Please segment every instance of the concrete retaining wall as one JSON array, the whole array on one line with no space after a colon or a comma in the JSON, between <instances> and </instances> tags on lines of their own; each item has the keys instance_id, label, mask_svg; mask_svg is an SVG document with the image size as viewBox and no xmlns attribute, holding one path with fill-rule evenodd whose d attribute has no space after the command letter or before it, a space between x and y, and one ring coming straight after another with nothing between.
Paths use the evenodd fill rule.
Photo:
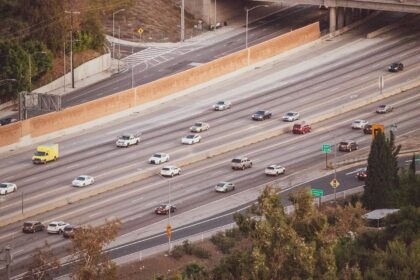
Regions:
<instances>
[{"instance_id":1,"label":"concrete retaining wall","mask_svg":"<svg viewBox=\"0 0 420 280\"><path fill-rule=\"evenodd\" d=\"M111 67L111 58L110 53L103 55L87 62L80 66L74 69L74 77L75 81L79 81L91 76L95 74L103 72L107 70ZM34 92L39 93L47 93L56 89L63 87L65 78L66 83L66 87L71 87L71 71L65 75L65 77L61 77L50 83L38 89L34 90Z\"/></svg>"},{"instance_id":2,"label":"concrete retaining wall","mask_svg":"<svg viewBox=\"0 0 420 280\"><path fill-rule=\"evenodd\" d=\"M242 50L188 70L145 84L133 89L118 93L86 103L71 107L59 112L55 112L35 117L18 123L19 125L0 127L0 146L6 149L11 145L17 147L31 144L34 138L54 133L55 136L64 130L94 121L145 104L173 94L222 76L240 69L248 65L248 50L250 54L250 61L254 63L272 57L292 48L314 41L320 37L319 23L315 23L252 47L247 50ZM98 58L94 63L98 64L100 60Z\"/></svg>"}]
</instances>

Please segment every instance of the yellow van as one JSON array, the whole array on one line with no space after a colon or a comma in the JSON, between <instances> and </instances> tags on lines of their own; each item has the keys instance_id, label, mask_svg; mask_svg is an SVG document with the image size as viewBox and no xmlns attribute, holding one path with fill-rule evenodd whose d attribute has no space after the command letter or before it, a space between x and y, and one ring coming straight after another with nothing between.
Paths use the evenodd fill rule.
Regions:
<instances>
[{"instance_id":1,"label":"yellow van","mask_svg":"<svg viewBox=\"0 0 420 280\"><path fill-rule=\"evenodd\" d=\"M38 146L35 153L33 155L32 160L34 164L42 163L45 164L50 161L57 160L59 157L59 149L58 144L53 144L49 145L46 145Z\"/></svg>"}]
</instances>

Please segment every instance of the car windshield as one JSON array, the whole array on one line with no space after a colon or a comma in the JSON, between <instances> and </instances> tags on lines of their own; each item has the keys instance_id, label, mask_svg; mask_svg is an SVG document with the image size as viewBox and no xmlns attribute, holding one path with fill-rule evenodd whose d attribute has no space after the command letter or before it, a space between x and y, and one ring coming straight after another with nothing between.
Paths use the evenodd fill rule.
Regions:
<instances>
[{"instance_id":1,"label":"car windshield","mask_svg":"<svg viewBox=\"0 0 420 280\"><path fill-rule=\"evenodd\" d=\"M52 223L48 225L51 227L56 227L58 225L54 223Z\"/></svg>"},{"instance_id":2,"label":"car windshield","mask_svg":"<svg viewBox=\"0 0 420 280\"><path fill-rule=\"evenodd\" d=\"M340 145L348 145L348 142L340 142Z\"/></svg>"},{"instance_id":3,"label":"car windshield","mask_svg":"<svg viewBox=\"0 0 420 280\"><path fill-rule=\"evenodd\" d=\"M217 102L217 105L224 105L226 103L224 101L221 101Z\"/></svg>"},{"instance_id":4,"label":"car windshield","mask_svg":"<svg viewBox=\"0 0 420 280\"><path fill-rule=\"evenodd\" d=\"M161 154L154 154L153 157L160 158L161 156Z\"/></svg>"},{"instance_id":5,"label":"car windshield","mask_svg":"<svg viewBox=\"0 0 420 280\"><path fill-rule=\"evenodd\" d=\"M289 116L293 116L296 114L292 112L289 112L285 115Z\"/></svg>"},{"instance_id":6,"label":"car windshield","mask_svg":"<svg viewBox=\"0 0 420 280\"><path fill-rule=\"evenodd\" d=\"M119 139L125 140L129 140L130 138L130 136L127 136L125 135L123 136Z\"/></svg>"},{"instance_id":7,"label":"car windshield","mask_svg":"<svg viewBox=\"0 0 420 280\"><path fill-rule=\"evenodd\" d=\"M5 184L0 184L0 188L7 188L7 185Z\"/></svg>"},{"instance_id":8,"label":"car windshield","mask_svg":"<svg viewBox=\"0 0 420 280\"><path fill-rule=\"evenodd\" d=\"M188 139L190 139L194 138L194 135L189 135L185 137Z\"/></svg>"},{"instance_id":9,"label":"car windshield","mask_svg":"<svg viewBox=\"0 0 420 280\"><path fill-rule=\"evenodd\" d=\"M385 105L380 105L379 108L385 108L387 106Z\"/></svg>"},{"instance_id":10,"label":"car windshield","mask_svg":"<svg viewBox=\"0 0 420 280\"><path fill-rule=\"evenodd\" d=\"M237 163L241 163L241 159L233 159L232 162Z\"/></svg>"},{"instance_id":11,"label":"car windshield","mask_svg":"<svg viewBox=\"0 0 420 280\"><path fill-rule=\"evenodd\" d=\"M63 229L66 231L72 231L74 228L75 227L70 225L68 226L67 226Z\"/></svg>"},{"instance_id":12,"label":"car windshield","mask_svg":"<svg viewBox=\"0 0 420 280\"><path fill-rule=\"evenodd\" d=\"M357 120L353 122L356 124L361 123L363 121Z\"/></svg>"},{"instance_id":13,"label":"car windshield","mask_svg":"<svg viewBox=\"0 0 420 280\"><path fill-rule=\"evenodd\" d=\"M44 152L38 151L33 154L36 156L44 156L47 154Z\"/></svg>"},{"instance_id":14,"label":"car windshield","mask_svg":"<svg viewBox=\"0 0 420 280\"><path fill-rule=\"evenodd\" d=\"M163 168L161 168L163 169L161 170L168 171L171 169L167 167Z\"/></svg>"},{"instance_id":15,"label":"car windshield","mask_svg":"<svg viewBox=\"0 0 420 280\"><path fill-rule=\"evenodd\" d=\"M33 224L34 223L26 222L24 224L25 227L31 227Z\"/></svg>"},{"instance_id":16,"label":"car windshield","mask_svg":"<svg viewBox=\"0 0 420 280\"><path fill-rule=\"evenodd\" d=\"M300 124L295 124L294 127L295 128L299 129L301 126Z\"/></svg>"},{"instance_id":17,"label":"car windshield","mask_svg":"<svg viewBox=\"0 0 420 280\"><path fill-rule=\"evenodd\" d=\"M267 168L267 169L272 170L276 169L275 168L271 166L270 166L268 167Z\"/></svg>"},{"instance_id":18,"label":"car windshield","mask_svg":"<svg viewBox=\"0 0 420 280\"><path fill-rule=\"evenodd\" d=\"M85 179L85 177L77 177L76 180L80 181L84 181Z\"/></svg>"},{"instance_id":19,"label":"car windshield","mask_svg":"<svg viewBox=\"0 0 420 280\"><path fill-rule=\"evenodd\" d=\"M226 184L224 183L219 183L218 182L217 187L222 187Z\"/></svg>"},{"instance_id":20,"label":"car windshield","mask_svg":"<svg viewBox=\"0 0 420 280\"><path fill-rule=\"evenodd\" d=\"M195 123L194 126L199 127L203 126L202 125L202 123Z\"/></svg>"},{"instance_id":21,"label":"car windshield","mask_svg":"<svg viewBox=\"0 0 420 280\"><path fill-rule=\"evenodd\" d=\"M256 115L264 115L265 113L265 111L258 111L257 110Z\"/></svg>"}]
</instances>

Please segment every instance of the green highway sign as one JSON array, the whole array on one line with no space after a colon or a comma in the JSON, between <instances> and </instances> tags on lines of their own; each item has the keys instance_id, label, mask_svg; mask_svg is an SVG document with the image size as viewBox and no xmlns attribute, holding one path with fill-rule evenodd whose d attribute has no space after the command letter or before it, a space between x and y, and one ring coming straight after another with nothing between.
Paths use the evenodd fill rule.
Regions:
<instances>
[{"instance_id":1,"label":"green highway sign","mask_svg":"<svg viewBox=\"0 0 420 280\"><path fill-rule=\"evenodd\" d=\"M311 189L311 192L312 196L317 197L322 197L324 195L324 191L320 189Z\"/></svg>"},{"instance_id":2,"label":"green highway sign","mask_svg":"<svg viewBox=\"0 0 420 280\"><path fill-rule=\"evenodd\" d=\"M322 147L322 152L327 154L330 153L331 153L331 145L327 144L323 144Z\"/></svg>"}]
</instances>

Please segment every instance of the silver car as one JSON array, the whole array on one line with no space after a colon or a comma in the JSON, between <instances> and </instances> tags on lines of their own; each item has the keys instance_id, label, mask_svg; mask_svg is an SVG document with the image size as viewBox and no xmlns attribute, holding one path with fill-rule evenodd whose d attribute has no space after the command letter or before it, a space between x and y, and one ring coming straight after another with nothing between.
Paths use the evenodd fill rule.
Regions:
<instances>
[{"instance_id":1,"label":"silver car","mask_svg":"<svg viewBox=\"0 0 420 280\"><path fill-rule=\"evenodd\" d=\"M213 109L216 111L220 111L228 109L231 107L231 102L229 101L218 101L217 103L213 105Z\"/></svg>"},{"instance_id":2,"label":"silver car","mask_svg":"<svg viewBox=\"0 0 420 280\"><path fill-rule=\"evenodd\" d=\"M287 113L283 115L282 120L285 121L292 122L298 120L300 118L300 114L298 112L290 111L292 112L287 112Z\"/></svg>"},{"instance_id":3,"label":"silver car","mask_svg":"<svg viewBox=\"0 0 420 280\"><path fill-rule=\"evenodd\" d=\"M190 131L193 132L200 132L208 130L210 127L208 123L202 122L198 122L196 123L192 126L190 127Z\"/></svg>"},{"instance_id":4,"label":"silver car","mask_svg":"<svg viewBox=\"0 0 420 280\"><path fill-rule=\"evenodd\" d=\"M280 165L276 165L274 164L267 167L266 168L264 172L267 175L277 176L285 173L285 167L284 167Z\"/></svg>"},{"instance_id":5,"label":"silver car","mask_svg":"<svg viewBox=\"0 0 420 280\"><path fill-rule=\"evenodd\" d=\"M226 182L222 181L224 182L219 182L215 187L215 191L218 192L227 192L235 190L235 184L230 182Z\"/></svg>"}]
</instances>

